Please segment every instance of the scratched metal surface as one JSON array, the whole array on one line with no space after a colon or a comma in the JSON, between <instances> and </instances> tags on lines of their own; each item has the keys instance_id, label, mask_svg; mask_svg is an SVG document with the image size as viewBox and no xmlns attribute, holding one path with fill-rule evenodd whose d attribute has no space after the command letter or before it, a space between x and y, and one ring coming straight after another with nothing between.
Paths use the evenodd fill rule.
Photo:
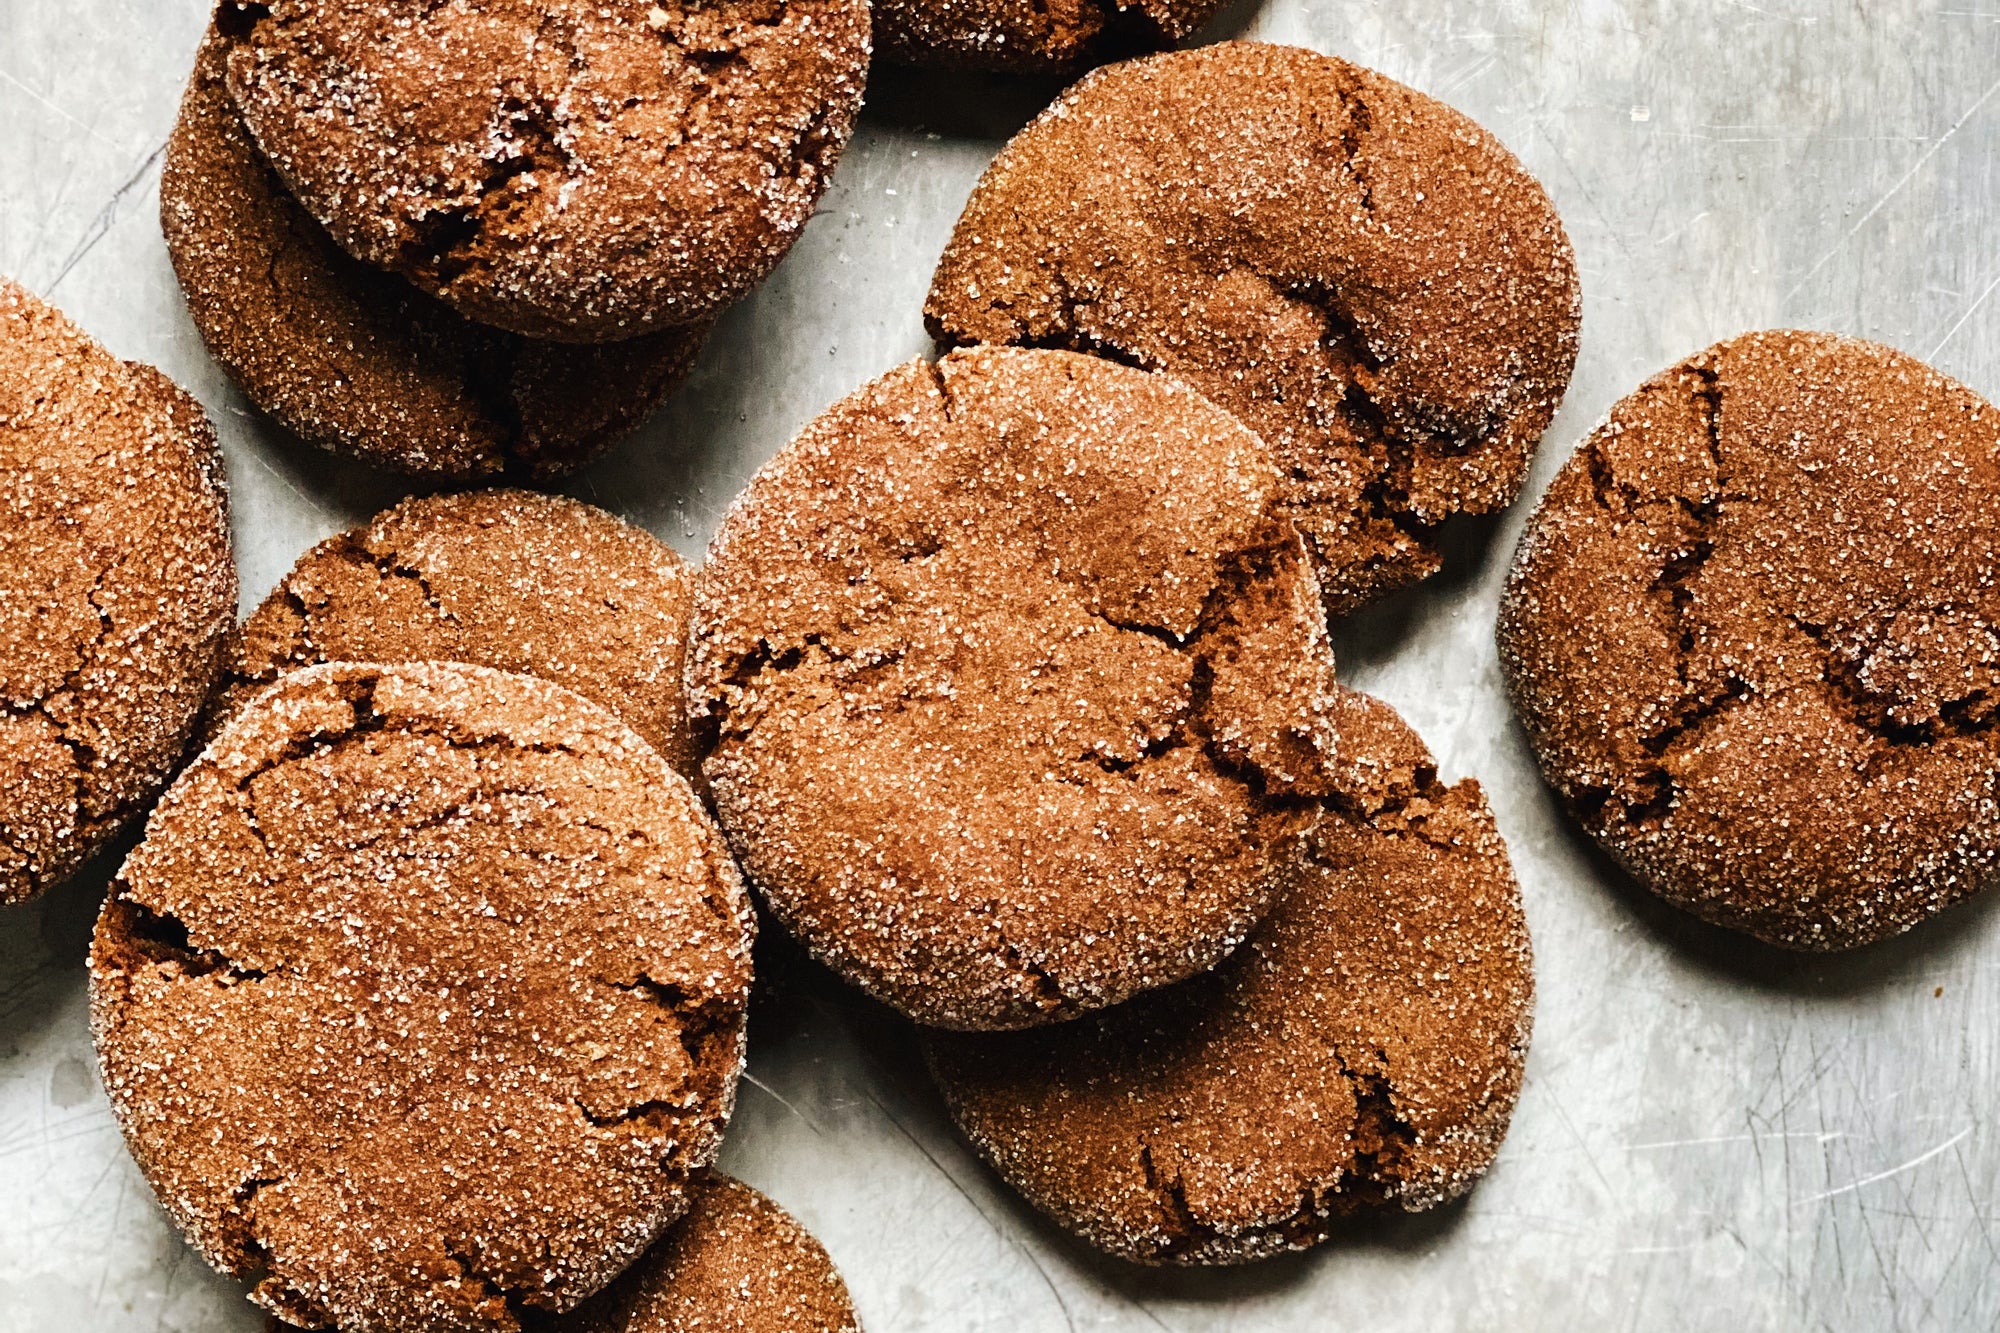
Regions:
<instances>
[{"instance_id":1,"label":"scratched metal surface","mask_svg":"<svg viewBox=\"0 0 2000 1333\"><path fill-rule=\"evenodd\" d=\"M1399 704L1456 774L1483 778L1516 858L1536 939L1541 1001L1526 1090L1499 1166L1468 1201L1432 1217L1364 1224L1311 1255L1222 1274L1146 1274L1095 1259L1044 1228L956 1143L897 1029L826 984L809 982L759 1015L745 1096L724 1165L780 1198L827 1241L873 1330L1305 1330L1350 1323L1377 1329L1991 1328L2000 1323L2000 1141L1991 1110L2000 1089L2000 911L1976 903L1887 946L1836 961L1788 960L1694 927L1626 890L1560 823L1504 710L1489 633L1497 588L1523 514L1461 532L1448 575L1340 630L1348 677ZM1219 29L1303 43L1374 66L1463 108L1501 136L1550 187L1577 245L1586 289L1585 354L1533 478L1536 492L1596 418L1646 374L1716 338L1759 325L1817 326L1890 340L1993 394L2000 381L2000 0L1272 0L1228 15ZM227 443L246 599L259 599L303 548L395 498L393 481L304 452L255 419L203 353L180 305L155 222L158 155L204 17L202 0L0 0L0 269L54 299L120 354L158 363L207 403ZM732 494L819 406L925 346L918 311L929 268L977 171L1048 88L884 78L821 216L772 284L724 320L691 385L644 433L576 481L573 490L649 525L694 556ZM105 870L37 905L0 912L0 1330L253 1329L250 1309L179 1243L126 1158L96 1080L86 1028L83 953Z\"/></svg>"}]
</instances>

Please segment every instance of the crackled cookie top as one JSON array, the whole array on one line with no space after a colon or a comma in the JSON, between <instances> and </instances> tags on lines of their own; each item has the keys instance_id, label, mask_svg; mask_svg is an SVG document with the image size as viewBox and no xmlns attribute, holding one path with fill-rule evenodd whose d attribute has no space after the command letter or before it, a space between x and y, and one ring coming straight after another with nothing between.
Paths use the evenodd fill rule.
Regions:
<instances>
[{"instance_id":1,"label":"crackled cookie top","mask_svg":"<svg viewBox=\"0 0 2000 1333\"><path fill-rule=\"evenodd\" d=\"M237 593L220 456L211 427L197 402L149 367L118 362L58 312L0 278L0 903L27 898L61 881L142 811L178 764L220 663L224 637L234 621Z\"/></svg>"},{"instance_id":2,"label":"crackled cookie top","mask_svg":"<svg viewBox=\"0 0 2000 1333\"><path fill-rule=\"evenodd\" d=\"M92 1020L106 1087L134 1157L172 1218L216 1268L251 1283L256 1300L296 1324L358 1333L519 1328L537 1312L565 1311L609 1283L687 1208L690 1175L713 1158L741 1067L752 919L733 864L690 790L629 728L576 694L521 675L434 665L318 667L292 675L242 712L166 795L104 909L92 949Z\"/></svg>"},{"instance_id":3,"label":"crackled cookie top","mask_svg":"<svg viewBox=\"0 0 2000 1333\"><path fill-rule=\"evenodd\" d=\"M252 401L304 440L387 468L457 481L517 472L542 481L574 470L635 426L686 375L708 332L706 323L603 345L581 346L521 337L473 323L396 277L347 256L287 192L260 155L224 85L227 42L212 30L202 47L166 155L161 184L162 226L177 275L205 344Z\"/></svg>"},{"instance_id":4,"label":"crackled cookie top","mask_svg":"<svg viewBox=\"0 0 2000 1333\"><path fill-rule=\"evenodd\" d=\"M959 1126L1009 1183L1063 1225L1109 1253L1144 1263L1211 1264L1247 1261L1322 1240L1333 1218L1369 1205L1425 1210L1466 1190L1490 1165L1511 1119L1528 1042L1533 990L1529 941L1508 857L1476 783L1439 784L1425 748L1383 704L1360 699L1343 741L1356 762L1309 837L1303 874L1239 951L1213 972L1065 1026L1017 1034L934 1034L927 1043L931 1068Z\"/></svg>"},{"instance_id":5,"label":"crackled cookie top","mask_svg":"<svg viewBox=\"0 0 2000 1333\"><path fill-rule=\"evenodd\" d=\"M1455 514L1488 512L1510 504L1564 392L1576 355L1581 303L1571 247L1543 189L1491 135L1448 107L1368 70L1292 47L1232 42L1128 62L1087 76L1008 145L978 184L937 269L925 311L932 333L945 342L1071 347L1175 375L1236 414L1267 441L1284 476L1284 508L1311 548L1329 612L1338 614L1438 569L1437 526Z\"/></svg>"},{"instance_id":6,"label":"crackled cookie top","mask_svg":"<svg viewBox=\"0 0 2000 1333\"><path fill-rule=\"evenodd\" d=\"M219 695L211 709L211 732L281 674L326 662L456 661L538 676L571 689L617 714L684 776L696 776L681 679L694 573L670 546L610 514L573 500L510 489L410 499L307 552L245 623L230 655Z\"/></svg>"},{"instance_id":7,"label":"crackled cookie top","mask_svg":"<svg viewBox=\"0 0 2000 1333\"><path fill-rule=\"evenodd\" d=\"M899 368L827 410L757 477L727 518L698 581L687 682L717 810L747 871L780 919L833 968L920 1021L955 1027L1015 1027L1067 1018L1212 966L1265 910L1284 873L1280 845L1298 830L1290 795L1319 789L1336 746L1340 707L1315 586L1296 534L1278 509L1278 476L1254 435L1177 382L1071 353L984 348Z\"/></svg>"},{"instance_id":8,"label":"crackled cookie top","mask_svg":"<svg viewBox=\"0 0 2000 1333\"><path fill-rule=\"evenodd\" d=\"M1057 72L1120 50L1127 53L1172 45L1194 32L1224 7L1220 0L879 0L873 7L879 59L900 64L1026 72Z\"/></svg>"},{"instance_id":9,"label":"crackled cookie top","mask_svg":"<svg viewBox=\"0 0 2000 1333\"><path fill-rule=\"evenodd\" d=\"M226 0L217 22L231 43L228 84L271 165L342 246L363 260L401 273L476 320L533 336L594 343L710 317L761 280L780 259L811 215L857 114L868 62L869 20L866 0L725 0L701 4L567 0L447 0L414 8L381 0Z\"/></svg>"},{"instance_id":10,"label":"crackled cookie top","mask_svg":"<svg viewBox=\"0 0 2000 1333\"><path fill-rule=\"evenodd\" d=\"M1644 885L1704 918L1790 948L1843 949L1896 933L1988 883L2000 845L2000 732L2000 415L1975 393L1891 348L1831 335L1775 330L1720 343L1653 378L1620 404L1559 473L1524 536L1503 606L1498 638L1510 692L1547 777L1582 822Z\"/></svg>"}]
</instances>

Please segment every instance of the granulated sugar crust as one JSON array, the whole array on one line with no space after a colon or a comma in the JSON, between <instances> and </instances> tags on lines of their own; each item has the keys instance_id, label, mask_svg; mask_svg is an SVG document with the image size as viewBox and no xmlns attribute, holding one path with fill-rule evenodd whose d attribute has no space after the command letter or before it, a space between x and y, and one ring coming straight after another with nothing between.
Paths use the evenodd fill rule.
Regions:
<instances>
[{"instance_id":1,"label":"granulated sugar crust","mask_svg":"<svg viewBox=\"0 0 2000 1333\"><path fill-rule=\"evenodd\" d=\"M533 675L566 687L619 715L685 777L697 778L680 678L695 574L669 545L603 511L573 500L510 489L405 500L358 529L332 537L305 554L247 621L232 648L221 689L210 711L210 734L280 674L329 661L456 661Z\"/></svg>"},{"instance_id":2,"label":"granulated sugar crust","mask_svg":"<svg viewBox=\"0 0 2000 1333\"><path fill-rule=\"evenodd\" d=\"M693 1203L682 1220L608 1288L572 1312L538 1324L549 1333L861 1333L844 1282L821 1245L782 1208L750 1187L715 1173L693 1189ZM272 1321L272 1333L294 1333L290 1326Z\"/></svg>"},{"instance_id":3,"label":"granulated sugar crust","mask_svg":"<svg viewBox=\"0 0 2000 1333\"><path fill-rule=\"evenodd\" d=\"M843 1281L823 1247L782 1208L750 1187L717 1174L699 1189L689 1214L613 1287L582 1310L564 1327L580 1333L858 1333L861 1329Z\"/></svg>"},{"instance_id":4,"label":"granulated sugar crust","mask_svg":"<svg viewBox=\"0 0 2000 1333\"><path fill-rule=\"evenodd\" d=\"M1494 512L1515 499L1534 449L1562 399L1577 352L1581 300L1572 249L1545 192L1494 137L1454 110L1371 71L1295 47L1232 42L1110 66L1083 79L1006 146L979 183L945 250L926 304L927 323L941 342L1069 347L1175 375L1239 416L1269 444L1286 478L1285 508L1311 548L1329 612L1337 615L1438 569L1437 526L1454 515Z\"/></svg>"},{"instance_id":5,"label":"granulated sugar crust","mask_svg":"<svg viewBox=\"0 0 2000 1333\"><path fill-rule=\"evenodd\" d=\"M1466 1191L1494 1160L1517 1099L1531 1025L1533 990L1530 944L1509 860L1477 783L1441 784L1421 743L1384 704L1362 699L1342 740L1357 762L1310 835L1302 876L1240 950L1214 972L1069 1025L1018 1034L932 1034L927 1043L930 1066L960 1128L1007 1181L1065 1227L1112 1254L1141 1263L1218 1264L1250 1261L1321 1241L1335 1218L1371 1205L1423 1211Z\"/></svg>"},{"instance_id":6,"label":"granulated sugar crust","mask_svg":"<svg viewBox=\"0 0 2000 1333\"><path fill-rule=\"evenodd\" d=\"M219 663L238 600L221 459L210 423L196 402L152 368L118 361L56 311L5 279L0 279L0 903L25 899L65 879L151 802L180 760Z\"/></svg>"},{"instance_id":7,"label":"granulated sugar crust","mask_svg":"<svg viewBox=\"0 0 2000 1333\"><path fill-rule=\"evenodd\" d=\"M530 336L581 342L611 341L710 318L769 274L806 224L851 131L866 80L870 35L866 0L727 0L609 5L584 0L447 0L416 7L379 0L225 0L217 21L232 44L227 82L267 159L315 218L354 256L402 274L473 319Z\"/></svg>"},{"instance_id":8,"label":"granulated sugar crust","mask_svg":"<svg viewBox=\"0 0 2000 1333\"><path fill-rule=\"evenodd\" d=\"M334 664L290 675L239 715L166 795L100 917L91 957L91 1013L105 1087L134 1157L171 1218L217 1269L252 1284L255 1300L295 1324L364 1333L518 1329L537 1312L562 1312L608 1284L688 1207L691 1175L713 1159L741 1069L753 919L733 863L691 791L628 727L575 694L530 678L463 666Z\"/></svg>"},{"instance_id":9,"label":"granulated sugar crust","mask_svg":"<svg viewBox=\"0 0 2000 1333\"><path fill-rule=\"evenodd\" d=\"M1224 7L1220 0L879 0L873 6L878 59L895 64L1024 72L1058 72L1118 50L1130 52L1173 45L1196 31Z\"/></svg>"},{"instance_id":10,"label":"granulated sugar crust","mask_svg":"<svg viewBox=\"0 0 2000 1333\"><path fill-rule=\"evenodd\" d=\"M1582 823L1643 885L1706 919L1788 948L1847 949L1897 933L1991 882L2000 845L2000 732L2000 414L1968 389L1888 347L1830 335L1776 330L1721 343L1660 374L1622 402L1561 470L1524 535L1503 603L1498 640L1509 691L1548 779Z\"/></svg>"},{"instance_id":11,"label":"granulated sugar crust","mask_svg":"<svg viewBox=\"0 0 2000 1333\"><path fill-rule=\"evenodd\" d=\"M1285 842L1298 836L1300 798L1323 788L1336 747L1341 708L1316 588L1296 534L1277 507L1278 476L1255 436L1183 385L1097 359L1056 352L982 349L900 367L827 410L758 475L726 518L697 583L687 687L715 803L740 859L778 918L833 969L921 1022L953 1027L1017 1027L1065 1019L1210 967L1236 945L1282 886Z\"/></svg>"},{"instance_id":12,"label":"granulated sugar crust","mask_svg":"<svg viewBox=\"0 0 2000 1333\"><path fill-rule=\"evenodd\" d=\"M348 257L285 190L251 140L224 84L227 45L213 30L202 46L166 155L161 184L161 219L169 253L203 342L253 403L312 444L399 471L461 482L516 472L544 481L576 469L638 425L685 377L708 334L707 323L594 347L533 340L472 323L402 280Z\"/></svg>"}]
</instances>

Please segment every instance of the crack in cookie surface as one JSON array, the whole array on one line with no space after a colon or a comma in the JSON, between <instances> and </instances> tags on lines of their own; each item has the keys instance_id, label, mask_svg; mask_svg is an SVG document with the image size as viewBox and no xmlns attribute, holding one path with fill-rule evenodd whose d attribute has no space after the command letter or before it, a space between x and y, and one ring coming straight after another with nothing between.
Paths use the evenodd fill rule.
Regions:
<instances>
[{"instance_id":1,"label":"crack in cookie surface","mask_svg":"<svg viewBox=\"0 0 2000 1333\"><path fill-rule=\"evenodd\" d=\"M544 481L576 469L634 426L684 378L707 335L706 324L655 333L605 346L585 347L528 338L475 324L403 281L347 255L291 196L260 154L225 86L227 41L213 30L203 42L166 154L161 187L161 221L177 276L203 340L254 403L313 444L405 472L464 481L518 473Z\"/></svg>"},{"instance_id":2,"label":"crack in cookie surface","mask_svg":"<svg viewBox=\"0 0 2000 1333\"><path fill-rule=\"evenodd\" d=\"M684 1208L689 1179L713 1157L740 1069L751 919L734 864L688 788L610 714L541 681L468 667L330 665L292 674L238 716L170 793L121 875L92 947L92 1016L109 1093L134 1154L174 1219L218 1269L249 1279L274 1313L323 1312L343 1329L518 1328L524 1311L562 1312L603 1286ZM262 1182L250 1204L235 1196L241 1181Z\"/></svg>"},{"instance_id":3,"label":"crack in cookie surface","mask_svg":"<svg viewBox=\"0 0 2000 1333\"><path fill-rule=\"evenodd\" d=\"M1312 550L1329 613L1340 614L1439 568L1438 527L1455 514L1492 512L1513 501L1535 445L1561 400L1576 354L1580 302L1572 253L1547 197L1503 147L1454 111L1371 72L1292 47L1226 43L1112 67L1086 78L1008 145L979 183L940 263L925 307L928 328L944 344L1004 343L1091 351L1184 379L1261 434L1287 475L1287 508Z\"/></svg>"},{"instance_id":4,"label":"crack in cookie surface","mask_svg":"<svg viewBox=\"0 0 2000 1333\"><path fill-rule=\"evenodd\" d=\"M0 903L29 897L65 879L143 809L181 756L215 673L236 598L226 496L215 437L198 404L151 367L117 361L59 314L18 287L0 279Z\"/></svg>"},{"instance_id":5,"label":"crack in cookie surface","mask_svg":"<svg viewBox=\"0 0 2000 1333\"><path fill-rule=\"evenodd\" d=\"M231 46L229 85L272 166L341 245L362 259L398 272L474 319L532 337L601 343L711 317L769 273L807 221L855 120L868 61L868 8L855 0L756 0L608 7L571 0L514 0L478 5L452 0L411 15L385 13L380 0L307 4L282 1L223 27Z\"/></svg>"},{"instance_id":6,"label":"crack in cookie surface","mask_svg":"<svg viewBox=\"0 0 2000 1333\"><path fill-rule=\"evenodd\" d=\"M1276 891L1276 851L1308 818L1291 797L1316 790L1336 742L1332 660L1308 559L1276 504L1277 477L1255 436L1182 386L1102 361L1058 352L990 349L903 367L830 409L763 472L726 522L700 580L688 684L723 822L776 914L836 969L918 1018L954 1026L1012 1026L1057 1020L1196 971L1231 949Z\"/></svg>"},{"instance_id":7,"label":"crack in cookie surface","mask_svg":"<svg viewBox=\"0 0 2000 1333\"><path fill-rule=\"evenodd\" d=\"M1341 1216L1370 1208L1428 1209L1469 1188L1493 1158L1511 1116L1530 1030L1533 984L1525 921L1505 851L1476 784L1442 785L1421 745L1382 704L1350 695L1349 750L1358 763L1325 798L1293 884L1240 950L1212 972L1057 1028L1010 1034L931 1034L925 1044L930 1067L961 1130L1005 1179L1064 1226L1113 1255L1148 1264L1235 1264L1318 1243Z\"/></svg>"},{"instance_id":8,"label":"crack in cookie surface","mask_svg":"<svg viewBox=\"0 0 2000 1333\"><path fill-rule=\"evenodd\" d=\"M1510 691L1549 780L1603 845L1648 887L1707 918L1788 947L1841 949L1897 932L1986 883L2000 855L1999 742L1990 733L2000 685L2000 532L1980 496L2000 489L2000 421L1981 399L1914 360L1876 344L1780 330L1721 343L1656 377L1619 405L1558 476L1524 537L1503 605L1499 636Z\"/></svg>"}]
</instances>

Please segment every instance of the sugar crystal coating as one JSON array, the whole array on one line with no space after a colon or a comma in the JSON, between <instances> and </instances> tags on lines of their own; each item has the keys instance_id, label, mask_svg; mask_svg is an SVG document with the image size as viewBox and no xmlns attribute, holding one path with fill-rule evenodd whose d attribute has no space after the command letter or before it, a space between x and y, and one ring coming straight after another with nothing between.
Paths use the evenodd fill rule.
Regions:
<instances>
[{"instance_id":1,"label":"sugar crystal coating","mask_svg":"<svg viewBox=\"0 0 2000 1333\"><path fill-rule=\"evenodd\" d=\"M281 674L330 661L455 661L533 675L572 689L620 716L685 777L697 778L680 675L693 592L693 572L669 545L601 510L577 501L521 491L495 490L405 500L360 528L330 538L305 554L246 622L234 643L208 725L211 732Z\"/></svg>"},{"instance_id":2,"label":"sugar crystal coating","mask_svg":"<svg viewBox=\"0 0 2000 1333\"><path fill-rule=\"evenodd\" d=\"M1442 785L1422 744L1385 705L1358 697L1346 739L1351 765L1309 836L1301 876L1237 952L1214 971L1068 1025L1017 1034L931 1034L928 1059L957 1123L1001 1175L1061 1224L1107 1252L1141 1263L1214 1264L1245 1262L1319 1242L1337 1217L1374 1205L1421 1212L1466 1191L1489 1166L1504 1137L1519 1090L1534 1004L1530 943L1507 853L1476 782Z\"/></svg>"},{"instance_id":3,"label":"sugar crystal coating","mask_svg":"<svg viewBox=\"0 0 2000 1333\"><path fill-rule=\"evenodd\" d=\"M403 472L462 481L519 472L542 481L570 472L636 426L686 375L707 335L706 323L605 345L581 346L530 339L475 324L404 281L347 256L286 191L253 143L224 84L227 45L213 29L203 43L166 153L161 183L161 218L170 256L203 341L249 398L290 430L316 445Z\"/></svg>"},{"instance_id":4,"label":"sugar crystal coating","mask_svg":"<svg viewBox=\"0 0 2000 1333\"><path fill-rule=\"evenodd\" d=\"M2000 413L1973 392L1899 351L1850 338L1781 329L1722 342L1661 373L1620 403L1560 471L1522 537L1497 630L1507 688L1548 779L1585 828L1645 886L1701 917L1788 948L1848 949L1899 932L1991 882L2000 848L2000 731Z\"/></svg>"},{"instance_id":5,"label":"sugar crystal coating","mask_svg":"<svg viewBox=\"0 0 2000 1333\"><path fill-rule=\"evenodd\" d=\"M1178 383L1072 353L984 348L894 370L826 411L764 469L727 516L698 580L687 685L718 813L749 875L781 921L834 969L920 1021L955 1027L1015 1027L1060 1020L1208 968L1235 946L1281 886L1284 844L1298 832L1291 796L1320 789L1339 745L1340 699L1316 589L1297 536L1277 507L1278 477L1258 439L1227 415Z\"/></svg>"},{"instance_id":6,"label":"sugar crystal coating","mask_svg":"<svg viewBox=\"0 0 2000 1333\"><path fill-rule=\"evenodd\" d=\"M1364 68L1294 47L1231 42L1114 65L1083 78L1008 145L978 183L936 271L925 312L932 333L947 344L1000 343L1082 350L1177 376L1240 417L1268 443L1285 478L1285 510L1310 547L1329 612L1337 615L1438 569L1437 527L1456 514L1490 513L1511 503L1565 391L1577 352L1581 300L1572 249L1545 192L1495 137L1447 106Z\"/></svg>"},{"instance_id":7,"label":"sugar crystal coating","mask_svg":"<svg viewBox=\"0 0 2000 1333\"><path fill-rule=\"evenodd\" d=\"M741 1069L753 922L735 866L692 792L627 726L581 697L539 680L469 666L332 664L289 675L239 714L165 796L103 910L91 952L91 1018L106 1090L133 1156L172 1220L217 1269L251 1283L255 1300L293 1323L365 1333L520 1329L533 1314L564 1312L611 1282L687 1208L691 1179L715 1154Z\"/></svg>"},{"instance_id":8,"label":"sugar crystal coating","mask_svg":"<svg viewBox=\"0 0 2000 1333\"><path fill-rule=\"evenodd\" d=\"M137 816L164 785L183 753L219 665L237 599L225 482L213 430L198 403L150 367L115 360L57 311L0 278L0 903L28 898L63 880Z\"/></svg>"},{"instance_id":9,"label":"sugar crystal coating","mask_svg":"<svg viewBox=\"0 0 2000 1333\"><path fill-rule=\"evenodd\" d=\"M809 219L855 122L869 59L869 21L866 0L763 0L607 5L585 0L450 0L416 7L381 0L227 0L217 19L231 43L228 84L265 156L315 218L354 256L400 273L474 319L526 335L582 342L612 341L713 316L769 274Z\"/></svg>"}]
</instances>

